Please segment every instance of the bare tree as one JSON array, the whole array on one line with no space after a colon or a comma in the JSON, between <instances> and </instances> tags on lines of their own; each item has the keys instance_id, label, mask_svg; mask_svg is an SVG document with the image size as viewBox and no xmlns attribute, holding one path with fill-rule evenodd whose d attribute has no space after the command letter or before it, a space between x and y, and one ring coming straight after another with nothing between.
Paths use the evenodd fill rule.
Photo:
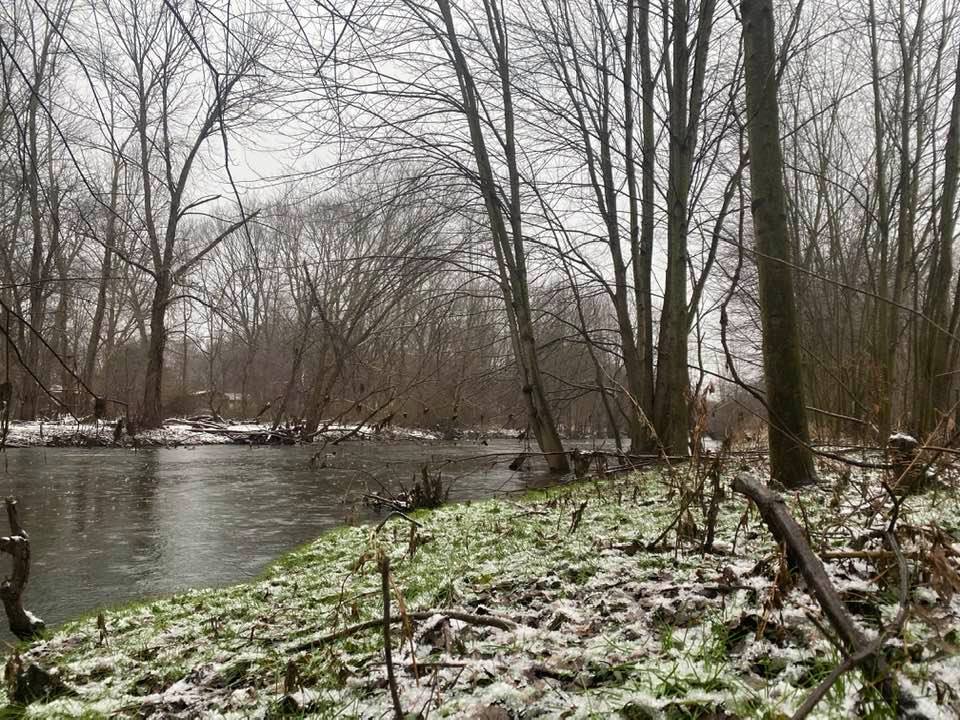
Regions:
<instances>
[{"instance_id":1,"label":"bare tree","mask_svg":"<svg viewBox=\"0 0 960 720\"><path fill-rule=\"evenodd\" d=\"M810 449L803 392L798 331L794 304L789 237L787 228L777 93L777 56L774 44L774 20L772 0L742 0L741 7L744 40L749 143L750 149L751 204L755 229L763 339L764 373L768 411L771 476L789 489L815 482L816 476Z\"/></svg>"},{"instance_id":2,"label":"bare tree","mask_svg":"<svg viewBox=\"0 0 960 720\"><path fill-rule=\"evenodd\" d=\"M257 214L240 209L240 216L200 243L186 243L181 234L183 220L216 197L189 198L188 194L198 157L219 135L226 143L226 128L247 116L261 86L257 78L259 58L270 37L266 30L228 11L221 17L214 11L218 8L197 6L188 14L176 5L159 1L152 4L102 5L103 20L113 29L122 63L113 69L114 88L124 96L135 133L142 202L139 221L143 223L149 252L149 265L137 265L154 283L149 308L149 342L140 422L147 427L159 426L163 419L162 399L164 356L168 332L166 315L177 285L204 256ZM186 121L179 127L174 123L181 117ZM212 38L213 28L219 28L221 33Z\"/></svg>"}]
</instances>

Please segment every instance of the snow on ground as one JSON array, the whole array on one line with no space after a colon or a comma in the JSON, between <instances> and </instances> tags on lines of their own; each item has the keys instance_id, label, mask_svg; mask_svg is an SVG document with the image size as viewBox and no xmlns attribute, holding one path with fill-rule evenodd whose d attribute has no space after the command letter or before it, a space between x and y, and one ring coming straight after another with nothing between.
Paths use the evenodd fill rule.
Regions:
<instances>
[{"instance_id":1,"label":"snow on ground","mask_svg":"<svg viewBox=\"0 0 960 720\"><path fill-rule=\"evenodd\" d=\"M159 429L139 431L134 437L124 434L120 442L121 446L189 446L243 443L247 442L258 443L280 442L292 439L291 433L282 426L275 432L269 423L193 421L169 419ZM71 419L59 419L48 421L11 421L6 438L6 447L56 446L114 446L114 422L77 422ZM355 437L385 439L437 440L441 436L437 433L423 429L390 427L378 431L370 426L361 426L358 431L355 425L336 423L321 423L320 428L322 437L335 438L350 434Z\"/></svg>"},{"instance_id":2,"label":"snow on ground","mask_svg":"<svg viewBox=\"0 0 960 720\"><path fill-rule=\"evenodd\" d=\"M653 550L647 546L676 518L678 471L673 480L656 473L539 492L518 501L504 499L448 506L415 517L424 526L413 532L402 518L391 519L380 533L367 526L340 528L281 560L262 580L226 589L196 591L105 613L107 636L102 639L95 617L74 622L20 655L20 662L58 670L67 690L56 698L38 699L26 706L25 717L106 716L161 718L294 716L380 718L392 715L380 626L331 638L331 634L383 616L377 557L389 555L393 572L393 613L427 611L424 621L394 626L393 645L401 706L411 717L529 718L767 718L789 716L841 657L811 618L823 617L800 581L783 583L781 556L758 515L738 496L726 495L717 525L717 554L700 552L697 527ZM936 553L926 529L932 521L955 538L960 529L956 476L948 489L906 499L900 512L901 545L911 559L913 612L886 652L926 718L954 718L960 715L960 589L956 558L943 552L935 578L924 559ZM881 547L868 538L870 530L885 527L887 510L878 481L867 474L850 481L836 479L786 500L797 516L806 518L818 549L842 555L826 562L828 573L868 637L897 614L896 579L889 560L870 558ZM874 710L886 717L857 673L845 675L810 717L841 719ZM443 614L450 609L482 618L470 625ZM483 616L510 620L509 630L486 625ZM703 510L693 507L696 524L702 525Z\"/></svg>"}]
</instances>

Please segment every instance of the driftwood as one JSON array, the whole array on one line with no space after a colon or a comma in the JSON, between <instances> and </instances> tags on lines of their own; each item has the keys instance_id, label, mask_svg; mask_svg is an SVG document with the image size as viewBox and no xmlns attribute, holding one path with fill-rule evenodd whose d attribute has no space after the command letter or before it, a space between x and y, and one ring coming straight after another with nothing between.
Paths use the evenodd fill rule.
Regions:
<instances>
[{"instance_id":1,"label":"driftwood","mask_svg":"<svg viewBox=\"0 0 960 720\"><path fill-rule=\"evenodd\" d=\"M296 444L301 439L298 430L278 428L242 430L224 423L202 418L171 418L168 422L187 426L196 431L216 435L222 435L227 437L233 442L239 444Z\"/></svg>"},{"instance_id":2,"label":"driftwood","mask_svg":"<svg viewBox=\"0 0 960 720\"><path fill-rule=\"evenodd\" d=\"M829 579L821 561L810 547L804 531L788 511L782 497L756 481L749 474L743 473L734 478L733 489L753 501L775 539L785 547L792 566L799 570L807 585L842 644L848 658L835 671L836 677L855 666L860 666L868 683L875 685L890 706L902 711L914 706L913 698L900 688L891 675L891 670L881 652L882 641L868 641L855 623Z\"/></svg>"},{"instance_id":3,"label":"driftwood","mask_svg":"<svg viewBox=\"0 0 960 720\"><path fill-rule=\"evenodd\" d=\"M12 497L8 497L5 502L10 529L10 537L0 537L0 550L10 555L12 559L12 574L0 584L0 599L3 603L11 631L20 639L27 640L37 637L45 627L44 621L23 608L22 595L29 579L30 565L30 547L29 536L20 523L16 500Z\"/></svg>"}]
</instances>

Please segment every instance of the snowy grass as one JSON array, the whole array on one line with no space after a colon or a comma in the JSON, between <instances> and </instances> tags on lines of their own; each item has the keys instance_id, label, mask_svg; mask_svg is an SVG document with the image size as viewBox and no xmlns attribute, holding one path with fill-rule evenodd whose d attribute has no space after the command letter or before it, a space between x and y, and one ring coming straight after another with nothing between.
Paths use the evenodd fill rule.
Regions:
<instances>
[{"instance_id":1,"label":"snowy grass","mask_svg":"<svg viewBox=\"0 0 960 720\"><path fill-rule=\"evenodd\" d=\"M540 491L518 501L503 499L449 506L414 515L423 526L414 535L402 518L391 519L379 534L370 527L339 528L279 560L260 580L226 589L197 591L105 612L108 634L102 645L95 616L69 624L44 642L22 650L21 662L58 670L70 694L7 709L7 714L28 717L259 717L292 716L380 718L391 713L379 627L330 642L318 642L328 633L381 616L377 553L390 555L395 589L407 612L448 608L513 620L515 630L469 625L439 615L415 626L395 625L393 646L402 706L408 714L433 717L696 718L773 718L789 715L841 658L810 618L821 614L799 582L789 587L776 581L781 558L764 525L741 497L727 495L721 507L716 544L721 554L703 554L694 540L680 541L670 533L668 548L649 552L645 546L672 522L679 508L675 488L662 474L649 474ZM928 717L956 717L960 711L960 599L915 567L912 616L888 653ZM884 512L864 512L863 496L877 489L877 479L866 475L855 482L829 483L789 500L798 517L806 516L820 550L847 548L856 537L885 523ZM865 558L828 561L827 569L869 636L896 614L896 573ZM843 677L811 717L888 716L854 672ZM960 510L954 491L940 491L907 500L900 517L903 528L937 523L951 532L960 527ZM923 539L902 537L905 552L923 550ZM295 687L283 687L293 661ZM573 516L582 507L582 520L572 532ZM694 508L696 523L702 523L702 508Z\"/></svg>"}]
</instances>

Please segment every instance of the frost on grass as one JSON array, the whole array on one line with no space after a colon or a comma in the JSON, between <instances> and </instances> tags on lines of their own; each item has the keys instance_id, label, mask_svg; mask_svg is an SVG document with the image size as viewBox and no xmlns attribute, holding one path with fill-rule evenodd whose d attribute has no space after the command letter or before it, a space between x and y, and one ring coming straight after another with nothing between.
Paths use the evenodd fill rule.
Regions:
<instances>
[{"instance_id":1,"label":"frost on grass","mask_svg":"<svg viewBox=\"0 0 960 720\"><path fill-rule=\"evenodd\" d=\"M377 553L389 553L393 570L393 616L432 611L393 626L394 661L403 711L424 717L715 718L788 716L841 658L812 618L822 625L819 609L798 580L784 576L784 561L758 517L740 497L726 495L719 518L715 554L702 554L695 536L682 541L674 532L655 551L647 548L678 515L677 478L647 475L538 493L518 501L503 499L448 507L417 515L421 530L393 518L378 535L369 527L344 527L281 559L260 581L223 590L202 590L106 613L108 633L102 642L95 617L70 624L46 641L22 652L21 660L57 670L71 693L32 701L25 708L26 717L108 716L153 717L385 717L392 713L382 648L382 628L374 624L359 633L339 632L382 616ZM833 553L827 571L865 632L871 637L896 614L896 572L868 533L886 522L884 510L868 501L880 497L878 477L842 478L790 500L794 512L809 524L818 550ZM914 561L913 611L901 634L888 644L888 656L928 717L956 717L960 709L960 595L949 584L956 561L940 542L945 566ZM902 545L913 559L930 553L932 522L951 533L960 527L960 511L953 493L937 492L909 499L901 510ZM844 676L813 716L840 719L867 711L873 698L855 672ZM483 615L511 620L511 630L486 625ZM583 506L582 520L573 531L572 516ZM702 523L702 507L692 513Z\"/></svg>"}]
</instances>

